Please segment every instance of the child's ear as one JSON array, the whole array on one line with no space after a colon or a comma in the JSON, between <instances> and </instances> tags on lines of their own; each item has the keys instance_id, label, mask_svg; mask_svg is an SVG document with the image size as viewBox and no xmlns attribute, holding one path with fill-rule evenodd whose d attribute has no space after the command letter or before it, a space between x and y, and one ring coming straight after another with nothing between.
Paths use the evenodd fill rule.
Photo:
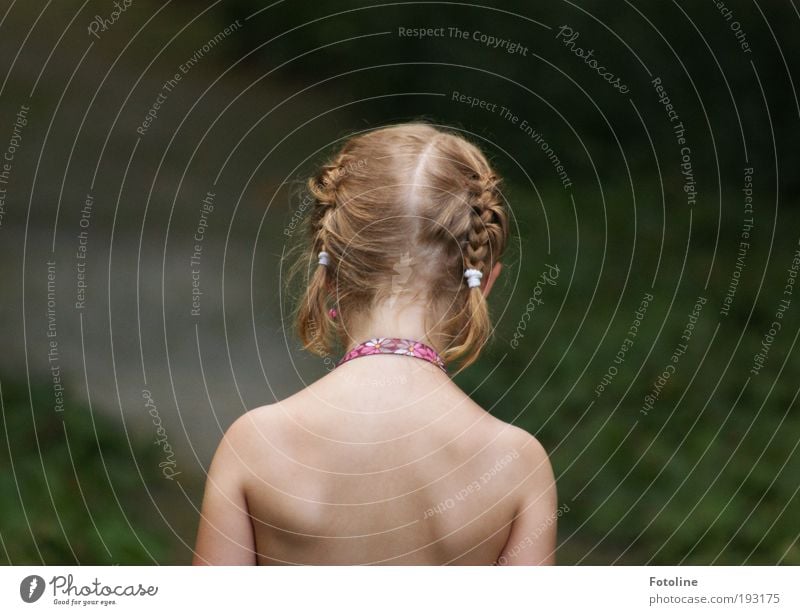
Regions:
<instances>
[{"instance_id":1,"label":"child's ear","mask_svg":"<svg viewBox=\"0 0 800 615\"><path fill-rule=\"evenodd\" d=\"M483 289L483 294L487 298L495 281L499 276L502 269L502 266L500 262L496 262L488 276Z\"/></svg>"}]
</instances>

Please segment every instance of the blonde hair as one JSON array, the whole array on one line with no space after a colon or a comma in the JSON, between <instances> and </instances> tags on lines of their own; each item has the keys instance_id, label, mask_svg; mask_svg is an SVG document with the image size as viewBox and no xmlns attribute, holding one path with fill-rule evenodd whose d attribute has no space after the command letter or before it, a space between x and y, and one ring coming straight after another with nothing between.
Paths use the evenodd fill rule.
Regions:
<instances>
[{"instance_id":1,"label":"blonde hair","mask_svg":"<svg viewBox=\"0 0 800 615\"><path fill-rule=\"evenodd\" d=\"M298 264L306 270L310 261L314 267L298 305L295 324L305 348L323 356L331 352L333 337L344 344L348 325L375 305L396 295L397 265L409 268L411 283L400 292L412 291L426 300L427 314L439 314L439 321L433 325L441 347L435 348L446 362L460 360L462 369L473 363L492 332L486 300L481 287L469 288L463 275L467 268L477 269L486 278L506 247L508 236L508 217L499 187L500 180L478 148L460 136L423 123L410 123L376 129L348 139L335 157L307 182L313 202L308 221L309 242ZM320 251L328 252L330 265L316 264ZM339 314L334 321L327 312L334 302Z\"/></svg>"}]
</instances>

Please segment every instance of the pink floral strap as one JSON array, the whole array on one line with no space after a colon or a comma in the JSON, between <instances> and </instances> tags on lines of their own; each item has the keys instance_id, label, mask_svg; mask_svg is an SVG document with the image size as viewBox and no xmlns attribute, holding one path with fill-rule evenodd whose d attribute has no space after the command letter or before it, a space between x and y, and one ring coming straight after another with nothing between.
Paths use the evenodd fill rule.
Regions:
<instances>
[{"instance_id":1,"label":"pink floral strap","mask_svg":"<svg viewBox=\"0 0 800 615\"><path fill-rule=\"evenodd\" d=\"M336 366L341 365L346 362L359 357L376 354L392 354L409 356L425 360L436 365L446 373L446 367L441 357L433 348L415 340L396 338L374 338L359 344L345 354Z\"/></svg>"}]
</instances>

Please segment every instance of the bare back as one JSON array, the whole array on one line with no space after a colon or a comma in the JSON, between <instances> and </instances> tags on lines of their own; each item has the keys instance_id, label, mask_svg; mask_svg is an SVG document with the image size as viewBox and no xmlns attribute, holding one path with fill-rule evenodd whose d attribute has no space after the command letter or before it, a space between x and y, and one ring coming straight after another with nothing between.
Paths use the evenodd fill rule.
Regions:
<instances>
[{"instance_id":1,"label":"bare back","mask_svg":"<svg viewBox=\"0 0 800 615\"><path fill-rule=\"evenodd\" d=\"M555 488L548 459L538 442L528 434L493 417L477 405L432 365L404 357L382 356L347 363L287 400L250 411L229 431L230 449L223 444L215 459L218 482L239 482L252 533L252 555L259 564L477 564L507 563L549 563L555 544ZM202 556L203 536L223 532L219 525L216 532L201 526L196 560ZM241 540L233 540L239 529L230 527L226 542L247 543L246 530L241 530ZM239 496L228 486L219 485L219 495L233 502ZM213 495L207 494L203 512L213 515Z\"/></svg>"},{"instance_id":2,"label":"bare back","mask_svg":"<svg viewBox=\"0 0 800 615\"><path fill-rule=\"evenodd\" d=\"M194 561L198 563L419 564L552 564L555 547L556 490L547 454L533 437L492 417L462 393L440 368L446 364L466 368L475 361L493 331L486 299L502 269L500 261L509 239L509 217L499 177L480 148L458 133L420 121L357 132L308 181L307 245L294 271L306 273L294 320L303 347L323 357L341 345L345 363L288 400L250 411L227 430L209 471Z\"/></svg>"}]
</instances>

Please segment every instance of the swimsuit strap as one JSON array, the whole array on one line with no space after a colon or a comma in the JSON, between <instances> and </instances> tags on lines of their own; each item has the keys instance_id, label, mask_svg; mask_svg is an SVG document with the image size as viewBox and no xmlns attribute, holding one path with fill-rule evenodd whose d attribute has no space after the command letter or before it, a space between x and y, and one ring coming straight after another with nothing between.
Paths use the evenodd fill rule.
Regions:
<instances>
[{"instance_id":1,"label":"swimsuit strap","mask_svg":"<svg viewBox=\"0 0 800 615\"><path fill-rule=\"evenodd\" d=\"M337 367L348 361L359 357L376 354L391 354L414 357L425 360L436 365L446 373L446 368L444 362L440 356L433 348L415 340L396 338L374 338L359 344L346 353L338 363Z\"/></svg>"}]
</instances>

